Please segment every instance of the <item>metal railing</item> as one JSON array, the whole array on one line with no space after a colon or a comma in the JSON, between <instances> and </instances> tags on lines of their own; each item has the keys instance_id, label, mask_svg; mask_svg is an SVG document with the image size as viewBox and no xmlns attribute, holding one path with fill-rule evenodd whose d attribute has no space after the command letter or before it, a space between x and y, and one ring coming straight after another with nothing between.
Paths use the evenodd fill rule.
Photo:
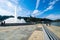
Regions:
<instances>
[{"instance_id":1,"label":"metal railing","mask_svg":"<svg viewBox=\"0 0 60 40\"><path fill-rule=\"evenodd\" d=\"M43 24L43 31L45 36L45 40L60 40L60 38L59 38L51 31L45 26Z\"/></svg>"}]
</instances>

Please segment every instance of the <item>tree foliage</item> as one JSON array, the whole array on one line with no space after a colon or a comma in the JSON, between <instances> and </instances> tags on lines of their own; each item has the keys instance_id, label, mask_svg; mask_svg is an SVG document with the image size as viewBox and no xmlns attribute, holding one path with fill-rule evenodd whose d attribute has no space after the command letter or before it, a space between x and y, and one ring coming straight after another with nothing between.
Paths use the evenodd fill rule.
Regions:
<instances>
[{"instance_id":1,"label":"tree foliage","mask_svg":"<svg viewBox=\"0 0 60 40\"><path fill-rule=\"evenodd\" d=\"M3 21L9 18L13 17L15 16L1 16L0 14L0 21Z\"/></svg>"}]
</instances>

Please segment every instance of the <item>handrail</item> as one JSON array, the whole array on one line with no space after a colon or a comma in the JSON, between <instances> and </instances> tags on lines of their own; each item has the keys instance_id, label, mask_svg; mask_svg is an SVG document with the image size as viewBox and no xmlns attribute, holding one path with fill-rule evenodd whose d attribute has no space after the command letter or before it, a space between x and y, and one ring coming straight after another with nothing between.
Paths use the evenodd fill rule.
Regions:
<instances>
[{"instance_id":1,"label":"handrail","mask_svg":"<svg viewBox=\"0 0 60 40\"><path fill-rule=\"evenodd\" d=\"M49 39L50 40L60 40L60 38L59 38L51 31L45 26L43 24L43 29L44 29L46 34L44 35L48 34L47 35Z\"/></svg>"}]
</instances>

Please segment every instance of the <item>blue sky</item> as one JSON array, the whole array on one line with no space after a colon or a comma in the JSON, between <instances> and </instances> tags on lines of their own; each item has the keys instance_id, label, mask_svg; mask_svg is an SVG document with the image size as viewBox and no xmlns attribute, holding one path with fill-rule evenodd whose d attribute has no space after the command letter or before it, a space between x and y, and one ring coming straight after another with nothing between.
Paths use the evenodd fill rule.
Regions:
<instances>
[{"instance_id":1,"label":"blue sky","mask_svg":"<svg viewBox=\"0 0 60 40\"><path fill-rule=\"evenodd\" d=\"M16 8L17 17L18 16L22 16L27 17L31 15L31 16L39 18L45 18L54 19L52 20L56 19L60 19L60 0L0 0L0 15L14 15L15 11L15 6Z\"/></svg>"}]
</instances>

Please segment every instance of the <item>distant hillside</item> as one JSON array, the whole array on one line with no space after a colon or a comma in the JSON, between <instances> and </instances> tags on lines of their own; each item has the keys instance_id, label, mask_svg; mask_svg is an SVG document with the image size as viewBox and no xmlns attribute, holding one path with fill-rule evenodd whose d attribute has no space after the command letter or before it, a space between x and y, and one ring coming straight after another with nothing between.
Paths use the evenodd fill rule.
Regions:
<instances>
[{"instance_id":1,"label":"distant hillside","mask_svg":"<svg viewBox=\"0 0 60 40\"><path fill-rule=\"evenodd\" d=\"M46 21L47 23L47 21L51 22L52 20L45 18L41 18L29 17L20 17L19 15L18 19L24 18L23 19L27 22L37 22Z\"/></svg>"},{"instance_id":2,"label":"distant hillside","mask_svg":"<svg viewBox=\"0 0 60 40\"><path fill-rule=\"evenodd\" d=\"M60 19L55 19L57 20L53 20L56 22L60 22Z\"/></svg>"},{"instance_id":3,"label":"distant hillside","mask_svg":"<svg viewBox=\"0 0 60 40\"><path fill-rule=\"evenodd\" d=\"M1 16L0 14L0 21L2 21L12 17L15 17L13 16Z\"/></svg>"}]
</instances>

